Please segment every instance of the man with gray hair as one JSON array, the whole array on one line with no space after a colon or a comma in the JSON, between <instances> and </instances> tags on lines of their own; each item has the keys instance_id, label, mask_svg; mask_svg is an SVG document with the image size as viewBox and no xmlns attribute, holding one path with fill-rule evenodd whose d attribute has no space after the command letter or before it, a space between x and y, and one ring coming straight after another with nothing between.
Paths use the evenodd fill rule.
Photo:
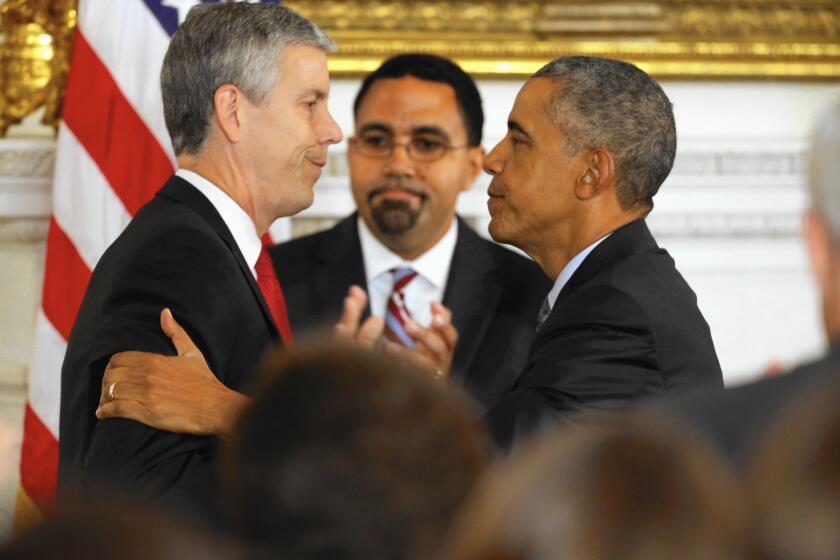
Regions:
<instances>
[{"instance_id":1,"label":"man with gray hair","mask_svg":"<svg viewBox=\"0 0 840 560\"><path fill-rule=\"evenodd\" d=\"M669 394L704 386L722 386L722 374L707 324L697 306L695 294L675 268L672 258L656 244L644 220L653 207L653 198L671 170L676 150L675 124L670 101L657 83L637 67L622 61L576 56L556 59L534 74L519 92L509 117L507 135L486 158L484 168L493 178L489 187L490 235L497 241L517 246L531 256L555 282L543 305L527 362L514 387L486 414L489 427L498 442L509 445L547 420L565 418L582 409L609 408L638 398Z\"/></svg>"},{"instance_id":2,"label":"man with gray hair","mask_svg":"<svg viewBox=\"0 0 840 560\"><path fill-rule=\"evenodd\" d=\"M172 39L163 64L161 82L165 117L179 168L102 257L94 271L71 335L62 371L59 484L62 496L103 490L164 504L203 517L214 516L217 441L212 438L169 433L123 419L96 420L103 371L113 353L131 349L174 355L170 340L159 326L161 309L168 306L204 352L209 365L225 386L242 389L269 343L291 339L281 288L260 239L276 218L296 213L312 203L313 185L326 161L328 146L341 140L341 131L326 109L329 86L326 57L334 45L315 25L288 9L271 4L223 3L196 6ZM105 390L132 393L132 384L112 385Z\"/></svg>"},{"instance_id":3,"label":"man with gray hair","mask_svg":"<svg viewBox=\"0 0 840 560\"><path fill-rule=\"evenodd\" d=\"M808 187L812 205L804 214L803 234L814 277L821 299L824 328L829 347L825 355L816 361L801 365L788 373L722 391L706 392L669 403L668 408L678 416L696 427L718 445L722 453L738 467L747 467L757 444L783 411L796 401L814 393L824 392L830 386L840 384L840 158L840 104L834 103L818 118L811 144Z\"/></svg>"}]
</instances>

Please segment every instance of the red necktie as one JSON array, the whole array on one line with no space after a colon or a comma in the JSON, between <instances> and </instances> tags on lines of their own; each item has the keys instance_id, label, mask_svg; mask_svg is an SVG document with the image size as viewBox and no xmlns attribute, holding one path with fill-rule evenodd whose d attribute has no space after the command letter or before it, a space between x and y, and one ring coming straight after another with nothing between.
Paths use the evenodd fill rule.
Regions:
<instances>
[{"instance_id":1,"label":"red necktie","mask_svg":"<svg viewBox=\"0 0 840 560\"><path fill-rule=\"evenodd\" d=\"M395 279L391 294L387 301L385 317L385 327L384 331L387 338L393 342L411 348L416 344L406 330L406 322L413 319L404 302L404 289L418 274L410 268L395 268L390 271Z\"/></svg>"},{"instance_id":2,"label":"red necktie","mask_svg":"<svg viewBox=\"0 0 840 560\"><path fill-rule=\"evenodd\" d=\"M270 257L265 246L263 246L255 266L257 277L257 283L270 310L275 323L285 344L290 347L293 343L293 337L291 328L289 323L285 301L281 286L278 279Z\"/></svg>"}]
</instances>

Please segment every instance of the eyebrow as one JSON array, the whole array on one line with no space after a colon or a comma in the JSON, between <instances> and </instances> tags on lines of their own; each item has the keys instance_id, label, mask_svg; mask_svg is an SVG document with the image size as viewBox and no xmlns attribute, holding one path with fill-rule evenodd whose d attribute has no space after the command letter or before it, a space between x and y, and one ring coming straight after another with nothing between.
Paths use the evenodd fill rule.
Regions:
<instances>
[{"instance_id":1,"label":"eyebrow","mask_svg":"<svg viewBox=\"0 0 840 560\"><path fill-rule=\"evenodd\" d=\"M377 122L371 122L373 123L368 123L363 126L359 128L358 132L380 131L386 133L391 134L393 133L392 128L384 124Z\"/></svg>"},{"instance_id":2,"label":"eyebrow","mask_svg":"<svg viewBox=\"0 0 840 560\"><path fill-rule=\"evenodd\" d=\"M527 140L532 140L531 136L517 121L513 120L508 120L507 126L509 131L518 133L526 137Z\"/></svg>"},{"instance_id":3,"label":"eyebrow","mask_svg":"<svg viewBox=\"0 0 840 560\"><path fill-rule=\"evenodd\" d=\"M450 137L448 133L439 127L431 125L424 125L411 128L410 135L426 134L440 136L448 140ZM379 122L372 122L366 124L360 128L358 132L378 131L390 134L394 134L393 129L389 126Z\"/></svg>"},{"instance_id":4,"label":"eyebrow","mask_svg":"<svg viewBox=\"0 0 840 560\"><path fill-rule=\"evenodd\" d=\"M321 89L315 88L311 88L303 91L299 96L301 99L313 96L318 100L321 100L327 98L327 92Z\"/></svg>"}]
</instances>

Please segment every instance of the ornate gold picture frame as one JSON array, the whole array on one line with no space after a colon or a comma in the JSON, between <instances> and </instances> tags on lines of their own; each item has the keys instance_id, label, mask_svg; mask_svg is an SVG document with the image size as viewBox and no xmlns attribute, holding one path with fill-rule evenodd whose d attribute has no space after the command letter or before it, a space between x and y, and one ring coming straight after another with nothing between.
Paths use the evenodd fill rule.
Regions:
<instances>
[{"instance_id":1,"label":"ornate gold picture frame","mask_svg":"<svg viewBox=\"0 0 840 560\"><path fill-rule=\"evenodd\" d=\"M754 78L821 80L840 79L840 0L587 0L497 1L299 0L287 0L285 4L317 22L336 40L340 48L329 63L334 76L356 76L373 70L384 57L397 53L423 51L441 54L457 60L467 71L483 77L520 78L528 75L550 60L562 55L581 54L624 59L634 63L659 78L719 79Z\"/></svg>"},{"instance_id":2,"label":"ornate gold picture frame","mask_svg":"<svg viewBox=\"0 0 840 560\"><path fill-rule=\"evenodd\" d=\"M334 77L356 77L375 69L384 58L402 52L432 52L452 58L478 77L522 79L556 56L576 54L603 56L631 61L660 79L712 79L840 80L840 0L454 0L286 0L284 4L317 22L338 43L338 52L330 57L330 69ZM3 41L0 45L0 134L34 110L46 105L44 123L57 124L78 0L7 0L0 8Z\"/></svg>"}]
</instances>

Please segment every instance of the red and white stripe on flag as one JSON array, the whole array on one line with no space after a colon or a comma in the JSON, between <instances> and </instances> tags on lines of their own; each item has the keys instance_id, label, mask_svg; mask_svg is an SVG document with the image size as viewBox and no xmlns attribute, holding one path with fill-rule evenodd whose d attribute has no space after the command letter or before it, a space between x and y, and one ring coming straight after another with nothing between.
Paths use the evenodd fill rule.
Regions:
<instances>
[{"instance_id":1,"label":"red and white stripe on flag","mask_svg":"<svg viewBox=\"0 0 840 560\"><path fill-rule=\"evenodd\" d=\"M57 481L61 366L70 332L94 265L139 208L149 200L174 170L175 162L164 120L158 78L169 39L197 0L79 0L78 21L57 144L52 213L48 236L42 305L38 314L23 431L19 485L15 516L16 528L25 527L53 511Z\"/></svg>"}]
</instances>

